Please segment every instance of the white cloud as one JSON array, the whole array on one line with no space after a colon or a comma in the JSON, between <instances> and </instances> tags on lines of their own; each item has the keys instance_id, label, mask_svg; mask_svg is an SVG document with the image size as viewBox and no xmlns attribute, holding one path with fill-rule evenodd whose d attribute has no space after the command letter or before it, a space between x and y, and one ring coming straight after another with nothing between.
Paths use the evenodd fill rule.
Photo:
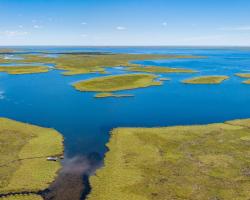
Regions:
<instances>
[{"instance_id":1,"label":"white cloud","mask_svg":"<svg viewBox=\"0 0 250 200\"><path fill-rule=\"evenodd\" d=\"M7 31L0 32L0 36L1 35L9 37L22 36L29 34L27 33L29 32L23 31L13 31L5 30Z\"/></svg>"},{"instance_id":2,"label":"white cloud","mask_svg":"<svg viewBox=\"0 0 250 200\"><path fill-rule=\"evenodd\" d=\"M116 29L120 31L125 30L126 30L126 27L121 26L117 26Z\"/></svg>"},{"instance_id":3,"label":"white cloud","mask_svg":"<svg viewBox=\"0 0 250 200\"><path fill-rule=\"evenodd\" d=\"M38 29L44 28L40 25L37 25L37 24L33 26L33 28Z\"/></svg>"},{"instance_id":4,"label":"white cloud","mask_svg":"<svg viewBox=\"0 0 250 200\"><path fill-rule=\"evenodd\" d=\"M217 30L228 31L250 31L250 25L246 25L248 26L244 26L230 27L222 27Z\"/></svg>"},{"instance_id":5,"label":"white cloud","mask_svg":"<svg viewBox=\"0 0 250 200\"><path fill-rule=\"evenodd\" d=\"M163 22L162 25L166 27L167 26L167 22Z\"/></svg>"}]
</instances>

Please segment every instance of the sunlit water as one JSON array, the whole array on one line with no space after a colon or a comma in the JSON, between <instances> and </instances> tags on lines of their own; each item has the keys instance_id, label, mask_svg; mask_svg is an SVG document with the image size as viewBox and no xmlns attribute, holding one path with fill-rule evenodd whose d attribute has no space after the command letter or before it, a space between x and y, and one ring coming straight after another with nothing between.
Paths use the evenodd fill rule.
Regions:
<instances>
[{"instance_id":1,"label":"sunlit water","mask_svg":"<svg viewBox=\"0 0 250 200\"><path fill-rule=\"evenodd\" d=\"M88 92L78 92L70 85L77 81L104 75L98 74L67 76L62 76L60 70L53 70L48 73L28 75L8 75L0 72L0 116L47 127L53 127L63 134L65 138L65 152L68 157L96 152L103 156L106 150L105 145L109 138L109 132L115 127L149 127L192 124L203 124L241 118L250 118L250 85L241 84L244 79L234 76L235 73L250 73L250 49L239 49L165 48L147 47L137 48L42 48L25 48L30 54L44 49L49 52L82 51L101 51L117 53L146 53L169 54L180 54L208 56L204 59L168 60L133 62L148 65L188 68L200 71L196 74L159 74L160 77L171 78L171 81L165 81L163 86L157 86L120 92L122 94L134 94L134 98L113 98L97 99L93 98L94 93ZM181 80L199 75L228 75L232 77L220 85L182 85ZM113 74L119 74L126 73L123 68L109 68L108 73Z\"/></svg>"}]
</instances>

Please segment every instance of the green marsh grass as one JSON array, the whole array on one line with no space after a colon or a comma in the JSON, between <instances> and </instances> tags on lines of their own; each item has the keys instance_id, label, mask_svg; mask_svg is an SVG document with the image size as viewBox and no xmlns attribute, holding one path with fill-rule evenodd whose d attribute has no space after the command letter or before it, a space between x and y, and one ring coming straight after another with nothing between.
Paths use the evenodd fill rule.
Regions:
<instances>
[{"instance_id":1,"label":"green marsh grass","mask_svg":"<svg viewBox=\"0 0 250 200\"><path fill-rule=\"evenodd\" d=\"M14 121L6 118L0 118L0 190L0 194L4 194L13 192L32 191L38 191L47 188L51 182L55 179L57 172L61 167L60 162L49 162L45 159L49 156L58 155L63 155L63 137L56 131L54 129L44 128Z\"/></svg>"},{"instance_id":2,"label":"green marsh grass","mask_svg":"<svg viewBox=\"0 0 250 200\"><path fill-rule=\"evenodd\" d=\"M158 77L156 75L148 74L127 74L123 75L119 75L109 76L94 78L78 82L72 85L74 86L76 90L83 91L104 92L110 92L124 90L128 90L132 89L141 88L152 86L158 86L162 84L162 82L160 81L156 81L154 80Z\"/></svg>"},{"instance_id":3,"label":"green marsh grass","mask_svg":"<svg viewBox=\"0 0 250 200\"><path fill-rule=\"evenodd\" d=\"M202 200L248 200L250 197L250 152L249 148L250 144L250 119L246 120L239 120L215 124L191 126L182 126L155 128L119 128L112 131L110 142L108 144L109 152L106 154L104 167L97 171L96 175L90 178L92 190L88 198L88 200L161 200L179 200L183 199Z\"/></svg>"},{"instance_id":4,"label":"green marsh grass","mask_svg":"<svg viewBox=\"0 0 250 200\"><path fill-rule=\"evenodd\" d=\"M227 76L219 76L213 75L215 76L202 76L189 79L184 80L181 82L188 84L219 84L228 79L230 78Z\"/></svg>"}]
</instances>

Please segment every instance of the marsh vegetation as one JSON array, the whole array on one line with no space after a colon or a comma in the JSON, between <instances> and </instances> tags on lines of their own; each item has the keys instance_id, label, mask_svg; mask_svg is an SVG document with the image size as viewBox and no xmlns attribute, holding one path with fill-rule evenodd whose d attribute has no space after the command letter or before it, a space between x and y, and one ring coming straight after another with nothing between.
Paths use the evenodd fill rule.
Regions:
<instances>
[{"instance_id":1,"label":"marsh vegetation","mask_svg":"<svg viewBox=\"0 0 250 200\"><path fill-rule=\"evenodd\" d=\"M34 192L40 191L46 189L55 178L57 172L61 166L59 162L49 162L46 160L48 156L63 155L63 138L58 132L53 129L39 127L28 124L18 122L4 118L0 118L0 184L0 195L11 193ZM16 194L14 197L7 197L11 199L23 199ZM31 199L28 196L24 198Z\"/></svg>"},{"instance_id":2,"label":"marsh vegetation","mask_svg":"<svg viewBox=\"0 0 250 200\"><path fill-rule=\"evenodd\" d=\"M219 76L213 75L215 76L202 76L189 79L184 80L181 82L188 84L219 84L228 79L230 78L227 76Z\"/></svg>"},{"instance_id":3,"label":"marsh vegetation","mask_svg":"<svg viewBox=\"0 0 250 200\"><path fill-rule=\"evenodd\" d=\"M158 86L162 84L162 82L160 81L156 81L154 80L158 77L156 75L148 74L127 74L123 75L107 76L102 77L94 78L78 82L72 85L74 86L76 90L82 91L103 92L110 92L124 90L128 90L132 89L148 87L153 86Z\"/></svg>"},{"instance_id":4,"label":"marsh vegetation","mask_svg":"<svg viewBox=\"0 0 250 200\"><path fill-rule=\"evenodd\" d=\"M142 66L138 67L129 67L125 70L136 72L140 72L157 73L196 73L196 71L190 69L178 68L163 67L155 66Z\"/></svg>"},{"instance_id":5,"label":"marsh vegetation","mask_svg":"<svg viewBox=\"0 0 250 200\"><path fill-rule=\"evenodd\" d=\"M125 200L129 199L138 200L143 200L147 199L154 200L193 199L197 200L212 199L222 199L233 200L238 199L245 200L249 199L250 193L250 174L249 159L250 153L249 149L250 141L250 120L237 120L223 123L194 126L183 126L156 128L119 128L113 130L110 142L108 144L109 151L106 155L105 160L105 165L102 169L98 170L96 176L91 177L90 181L92 186L92 191L87 200Z\"/></svg>"},{"instance_id":6,"label":"marsh vegetation","mask_svg":"<svg viewBox=\"0 0 250 200\"><path fill-rule=\"evenodd\" d=\"M0 66L0 72L5 72L9 74L15 75L26 74L43 73L47 72L51 69L49 67L43 66L19 66L15 67L11 66Z\"/></svg>"}]
</instances>

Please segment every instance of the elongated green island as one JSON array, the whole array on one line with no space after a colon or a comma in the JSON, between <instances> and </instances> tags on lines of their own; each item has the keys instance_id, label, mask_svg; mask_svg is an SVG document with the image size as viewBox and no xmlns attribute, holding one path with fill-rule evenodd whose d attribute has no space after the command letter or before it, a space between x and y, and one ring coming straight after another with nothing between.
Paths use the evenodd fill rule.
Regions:
<instances>
[{"instance_id":1,"label":"elongated green island","mask_svg":"<svg viewBox=\"0 0 250 200\"><path fill-rule=\"evenodd\" d=\"M219 84L228 79L230 78L227 76L219 76L213 75L215 76L202 76L189 79L181 81L184 83L189 84Z\"/></svg>"},{"instance_id":2,"label":"elongated green island","mask_svg":"<svg viewBox=\"0 0 250 200\"><path fill-rule=\"evenodd\" d=\"M59 156L63 154L63 137L56 131L54 129L44 128L28 124L18 122L4 118L0 118L0 191L0 195L7 194L16 193L15 196L4 197L3 199L16 199L18 200L40 199L39 194L33 199L34 193L31 197L28 195L23 198L22 193L25 192L31 192L35 193L42 190L46 189L49 185L54 180L61 165L59 161L55 162L47 161L47 157L54 156Z\"/></svg>"},{"instance_id":3,"label":"elongated green island","mask_svg":"<svg viewBox=\"0 0 250 200\"><path fill-rule=\"evenodd\" d=\"M197 71L189 69L181 68L173 68L167 67L151 66L139 66L137 67L128 67L127 70L129 71L140 72L157 73L196 73Z\"/></svg>"},{"instance_id":4,"label":"elongated green island","mask_svg":"<svg viewBox=\"0 0 250 200\"><path fill-rule=\"evenodd\" d=\"M250 144L250 119L242 120L230 121L223 123L205 125L189 126L181 126L157 128L119 128L112 131L111 139L108 144L109 152L106 154L104 167L97 171L97 175L90 178L92 190L87 200L171 200L175 199L210 200L220 199L227 200L248 200L250 196L250 152L249 148Z\"/></svg>"},{"instance_id":5,"label":"elongated green island","mask_svg":"<svg viewBox=\"0 0 250 200\"><path fill-rule=\"evenodd\" d=\"M162 84L162 82L160 81L156 81L154 80L158 77L156 75L148 74L127 74L123 75L107 76L102 77L94 78L78 82L72 85L78 90L81 91L103 92L109 92L132 89L141 88L152 86L157 86Z\"/></svg>"},{"instance_id":6,"label":"elongated green island","mask_svg":"<svg viewBox=\"0 0 250 200\"><path fill-rule=\"evenodd\" d=\"M237 74L234 75L241 77L242 78L250 78L250 74L248 73L239 73Z\"/></svg>"},{"instance_id":7,"label":"elongated green island","mask_svg":"<svg viewBox=\"0 0 250 200\"><path fill-rule=\"evenodd\" d=\"M15 75L26 74L43 73L47 72L51 69L49 67L43 66L21 66L15 67L9 66L11 67L4 66L0 66L0 72L5 72L9 74Z\"/></svg>"}]
</instances>

